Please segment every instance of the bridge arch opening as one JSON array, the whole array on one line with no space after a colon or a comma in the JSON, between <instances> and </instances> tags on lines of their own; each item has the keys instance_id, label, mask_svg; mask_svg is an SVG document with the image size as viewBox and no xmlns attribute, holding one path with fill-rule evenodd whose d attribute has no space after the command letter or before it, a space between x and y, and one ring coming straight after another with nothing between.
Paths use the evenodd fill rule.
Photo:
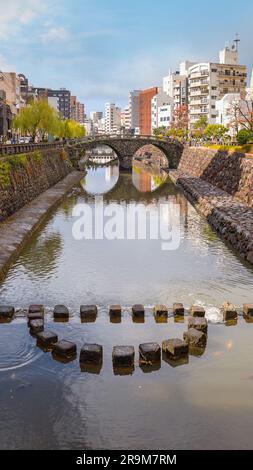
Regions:
<instances>
[{"instance_id":1,"label":"bridge arch opening","mask_svg":"<svg viewBox=\"0 0 253 470\"><path fill-rule=\"evenodd\" d=\"M133 156L132 165L132 181L137 190L141 192L150 192L154 191L165 182L167 178L167 174L164 168L168 169L168 161L167 157L163 151L159 148L152 144L146 144L137 150Z\"/></svg>"},{"instance_id":2,"label":"bridge arch opening","mask_svg":"<svg viewBox=\"0 0 253 470\"><path fill-rule=\"evenodd\" d=\"M81 183L85 191L90 195L102 195L113 189L119 178L119 160L115 151L108 145L101 145L99 144L85 151L85 168L86 174Z\"/></svg>"}]
</instances>

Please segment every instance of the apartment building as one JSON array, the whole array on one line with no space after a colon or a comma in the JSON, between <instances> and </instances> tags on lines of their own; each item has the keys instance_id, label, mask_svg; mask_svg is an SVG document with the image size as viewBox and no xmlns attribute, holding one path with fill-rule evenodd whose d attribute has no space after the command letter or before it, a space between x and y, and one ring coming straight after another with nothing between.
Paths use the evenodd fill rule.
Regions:
<instances>
[{"instance_id":1,"label":"apartment building","mask_svg":"<svg viewBox=\"0 0 253 470\"><path fill-rule=\"evenodd\" d=\"M106 103L105 106L105 130L106 134L116 134L120 132L121 126L121 109L114 104L116 103Z\"/></svg>"},{"instance_id":2,"label":"apartment building","mask_svg":"<svg viewBox=\"0 0 253 470\"><path fill-rule=\"evenodd\" d=\"M134 91L130 91L129 95L128 104L129 111L130 125L130 129L131 129L133 133L139 133L139 97L141 90L132 90Z\"/></svg>"},{"instance_id":3,"label":"apartment building","mask_svg":"<svg viewBox=\"0 0 253 470\"><path fill-rule=\"evenodd\" d=\"M182 106L187 106L188 102L188 74L189 68L196 64L196 63L188 61L180 63L179 70L174 72L170 71L168 75L163 78L163 91L174 100L174 108Z\"/></svg>"},{"instance_id":4,"label":"apartment building","mask_svg":"<svg viewBox=\"0 0 253 470\"><path fill-rule=\"evenodd\" d=\"M131 127L131 119L129 107L125 107L125 108L121 113L121 128L125 131L130 131Z\"/></svg>"},{"instance_id":5,"label":"apartment building","mask_svg":"<svg viewBox=\"0 0 253 470\"><path fill-rule=\"evenodd\" d=\"M5 94L5 99L6 103L10 108L11 111L14 115L18 113L19 109L23 106L24 102L22 98L21 93L20 79L18 75L14 72L4 72L0 71L0 91L3 91Z\"/></svg>"},{"instance_id":6,"label":"apartment building","mask_svg":"<svg viewBox=\"0 0 253 470\"><path fill-rule=\"evenodd\" d=\"M157 95L159 90L157 86L152 88L146 89L141 91L139 95L139 123L140 135L150 135L151 133L151 103L154 96Z\"/></svg>"},{"instance_id":7,"label":"apartment building","mask_svg":"<svg viewBox=\"0 0 253 470\"><path fill-rule=\"evenodd\" d=\"M247 74L246 66L242 65L238 65L238 48L237 44L238 40L236 40L231 48L227 47L220 52L220 59L219 63L213 63L205 62L196 64L189 68L188 76L189 84L189 95L188 99L189 105L189 125L191 129L197 120L202 116L206 116L210 124L216 123L217 113L216 106L216 102L222 98L225 94L239 94L245 97L247 82L246 84Z\"/></svg>"},{"instance_id":8,"label":"apartment building","mask_svg":"<svg viewBox=\"0 0 253 470\"><path fill-rule=\"evenodd\" d=\"M173 118L174 100L166 93L160 88L158 94L153 97L151 103L151 127L152 133L155 128L162 127L169 127L171 123Z\"/></svg>"}]
</instances>

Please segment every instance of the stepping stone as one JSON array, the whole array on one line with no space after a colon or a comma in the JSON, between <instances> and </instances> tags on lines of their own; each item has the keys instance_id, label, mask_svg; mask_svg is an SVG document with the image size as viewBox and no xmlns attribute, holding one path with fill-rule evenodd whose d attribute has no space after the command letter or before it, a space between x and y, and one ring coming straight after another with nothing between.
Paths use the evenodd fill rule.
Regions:
<instances>
[{"instance_id":1,"label":"stepping stone","mask_svg":"<svg viewBox=\"0 0 253 470\"><path fill-rule=\"evenodd\" d=\"M28 326L30 326L31 322L37 320L45 321L44 320L44 312L36 312L38 313L32 312L34 313L28 313L27 317L28 321Z\"/></svg>"},{"instance_id":2,"label":"stepping stone","mask_svg":"<svg viewBox=\"0 0 253 470\"><path fill-rule=\"evenodd\" d=\"M190 307L189 314L194 317L204 317L205 315L205 309L203 307L199 306L194 306L194 305Z\"/></svg>"},{"instance_id":3,"label":"stepping stone","mask_svg":"<svg viewBox=\"0 0 253 470\"><path fill-rule=\"evenodd\" d=\"M32 334L36 334L43 331L44 329L44 321L40 319L34 319L36 320L31 320L29 325L30 327L30 333Z\"/></svg>"},{"instance_id":4,"label":"stepping stone","mask_svg":"<svg viewBox=\"0 0 253 470\"><path fill-rule=\"evenodd\" d=\"M114 366L123 367L130 367L134 365L134 358L135 354L134 347L132 346L117 346L113 347L112 357L113 363Z\"/></svg>"},{"instance_id":5,"label":"stepping stone","mask_svg":"<svg viewBox=\"0 0 253 470\"><path fill-rule=\"evenodd\" d=\"M201 331L197 330L193 328L191 328L186 332L185 332L183 336L185 341L191 346L195 347L204 348L206 345L207 339L206 334Z\"/></svg>"},{"instance_id":6,"label":"stepping stone","mask_svg":"<svg viewBox=\"0 0 253 470\"><path fill-rule=\"evenodd\" d=\"M188 329L189 329L193 328L206 334L208 329L208 323L206 319L207 318L199 317L189 317L188 322Z\"/></svg>"},{"instance_id":7,"label":"stepping stone","mask_svg":"<svg viewBox=\"0 0 253 470\"><path fill-rule=\"evenodd\" d=\"M166 317L167 319L168 314L168 310L166 306L164 305L155 305L154 307L154 311L155 317Z\"/></svg>"},{"instance_id":8,"label":"stepping stone","mask_svg":"<svg viewBox=\"0 0 253 470\"><path fill-rule=\"evenodd\" d=\"M122 310L120 305L111 305L109 309L109 312L110 316L121 316L121 314Z\"/></svg>"},{"instance_id":9,"label":"stepping stone","mask_svg":"<svg viewBox=\"0 0 253 470\"><path fill-rule=\"evenodd\" d=\"M48 331L42 331L37 334L37 342L38 342L44 347L49 347L53 344L57 342L58 342L58 336L54 332Z\"/></svg>"},{"instance_id":10,"label":"stepping stone","mask_svg":"<svg viewBox=\"0 0 253 470\"><path fill-rule=\"evenodd\" d=\"M57 319L65 319L65 320L69 319L69 311L67 307L63 305L56 305L54 309L54 318Z\"/></svg>"},{"instance_id":11,"label":"stepping stone","mask_svg":"<svg viewBox=\"0 0 253 470\"><path fill-rule=\"evenodd\" d=\"M237 318L237 312L235 308L232 304L228 303L225 303L222 308L223 310L223 319L225 322L238 319Z\"/></svg>"},{"instance_id":12,"label":"stepping stone","mask_svg":"<svg viewBox=\"0 0 253 470\"><path fill-rule=\"evenodd\" d=\"M12 319L14 315L15 311L14 307L10 306L0 306L0 318L1 320L5 320L7 321Z\"/></svg>"},{"instance_id":13,"label":"stepping stone","mask_svg":"<svg viewBox=\"0 0 253 470\"><path fill-rule=\"evenodd\" d=\"M253 317L253 304L243 304L243 314L249 317Z\"/></svg>"},{"instance_id":14,"label":"stepping stone","mask_svg":"<svg viewBox=\"0 0 253 470\"><path fill-rule=\"evenodd\" d=\"M144 317L144 313L145 311L144 306L140 304L135 304L137 305L133 305L132 310L133 317L141 318Z\"/></svg>"},{"instance_id":15,"label":"stepping stone","mask_svg":"<svg viewBox=\"0 0 253 470\"><path fill-rule=\"evenodd\" d=\"M97 344L89 344L87 343L83 345L83 346L80 353L80 361L81 363L94 364L94 365L98 364L102 362L103 350L102 346Z\"/></svg>"},{"instance_id":16,"label":"stepping stone","mask_svg":"<svg viewBox=\"0 0 253 470\"><path fill-rule=\"evenodd\" d=\"M66 358L71 358L75 356L76 356L77 350L76 344L66 340L61 340L56 343L53 344L53 354L54 354L65 357Z\"/></svg>"},{"instance_id":17,"label":"stepping stone","mask_svg":"<svg viewBox=\"0 0 253 470\"><path fill-rule=\"evenodd\" d=\"M97 306L95 305L81 305L80 310L81 321L93 322L96 320L97 314Z\"/></svg>"},{"instance_id":18,"label":"stepping stone","mask_svg":"<svg viewBox=\"0 0 253 470\"><path fill-rule=\"evenodd\" d=\"M144 343L139 345L139 360L141 364L149 364L151 365L155 363L160 362L161 358L161 349L158 343Z\"/></svg>"},{"instance_id":19,"label":"stepping stone","mask_svg":"<svg viewBox=\"0 0 253 470\"><path fill-rule=\"evenodd\" d=\"M44 314L44 306L42 305L34 304L29 306L28 313L33 314L40 313Z\"/></svg>"},{"instance_id":20,"label":"stepping stone","mask_svg":"<svg viewBox=\"0 0 253 470\"><path fill-rule=\"evenodd\" d=\"M182 303L174 303L173 306L173 311L174 315L179 316L184 316L184 307Z\"/></svg>"},{"instance_id":21,"label":"stepping stone","mask_svg":"<svg viewBox=\"0 0 253 470\"><path fill-rule=\"evenodd\" d=\"M178 359L181 357L188 355L189 351L189 347L187 342L177 338L176 339L172 339L163 341L162 346L163 353L172 359Z\"/></svg>"}]
</instances>

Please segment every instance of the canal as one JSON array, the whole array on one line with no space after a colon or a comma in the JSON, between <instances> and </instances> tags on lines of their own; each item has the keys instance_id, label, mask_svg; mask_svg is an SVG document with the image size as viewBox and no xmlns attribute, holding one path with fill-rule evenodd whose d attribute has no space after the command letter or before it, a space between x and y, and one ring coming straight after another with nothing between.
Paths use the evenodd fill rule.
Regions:
<instances>
[{"instance_id":1,"label":"canal","mask_svg":"<svg viewBox=\"0 0 253 470\"><path fill-rule=\"evenodd\" d=\"M220 308L224 301L231 301L240 310L243 303L252 302L253 272L249 266L243 264L233 251L221 241L156 163L135 160L132 173L120 172L117 162L104 165L89 163L80 185L74 187L26 246L0 286L1 304L11 304L20 309L12 323L0 325L1 342L0 349L0 436L1 448L122 449L218 449L235 448L248 449L252 447L253 407L253 324L247 323L240 314L237 323L230 326L223 324ZM121 206L124 215L130 206L138 202L141 213L149 208L154 215L163 204L179 227L176 232L177 244L164 250L160 239L127 239L123 237L119 239L74 239L73 227L77 219L75 207L90 207L93 215L97 198L102 199L105 210ZM209 323L207 347L201 356L189 355L189 362L173 367L164 360L156 369L142 370L138 363L138 345L142 343L182 337L187 328L187 317L178 323L170 313L167 323L156 323L152 311L153 304L165 304L171 308L174 302L183 302L186 308L193 304L204 306ZM28 332L24 310L33 302L46 305L46 325L60 337L75 342L79 350L83 343L88 342L102 344L104 349L103 365L100 371L81 371L78 360L63 364L37 348L34 338ZM115 375L112 366L112 347L119 344L134 345L136 354L134 372L130 375ZM98 316L95 323L81 323L79 311L81 304L97 304ZM69 323L55 323L51 315L55 304L67 304L71 313ZM145 305L145 323L133 323L130 306L140 303ZM108 315L108 305L122 304L122 322L112 324ZM87 225L95 221L87 218Z\"/></svg>"}]
</instances>

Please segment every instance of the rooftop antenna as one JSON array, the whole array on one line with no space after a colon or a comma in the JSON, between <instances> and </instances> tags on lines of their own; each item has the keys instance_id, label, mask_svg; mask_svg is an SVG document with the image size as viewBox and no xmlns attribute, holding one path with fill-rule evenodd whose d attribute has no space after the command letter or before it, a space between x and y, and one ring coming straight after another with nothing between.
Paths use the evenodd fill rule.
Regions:
<instances>
[{"instance_id":1,"label":"rooftop antenna","mask_svg":"<svg viewBox=\"0 0 253 470\"><path fill-rule=\"evenodd\" d=\"M238 51L238 45L240 41L240 38L237 32L236 35L234 42L235 46L235 50Z\"/></svg>"}]
</instances>

